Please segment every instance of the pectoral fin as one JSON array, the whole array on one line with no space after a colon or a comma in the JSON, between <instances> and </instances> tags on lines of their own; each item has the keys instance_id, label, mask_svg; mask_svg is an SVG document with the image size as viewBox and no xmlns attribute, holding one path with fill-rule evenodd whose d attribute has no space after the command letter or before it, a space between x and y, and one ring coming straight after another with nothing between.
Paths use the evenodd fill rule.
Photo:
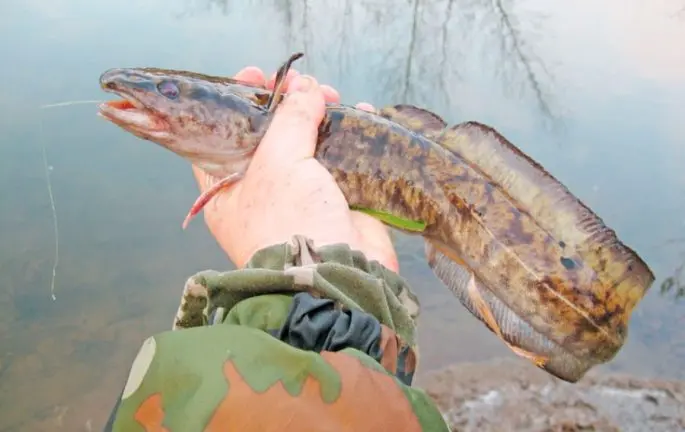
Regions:
<instances>
[{"instance_id":1,"label":"pectoral fin","mask_svg":"<svg viewBox=\"0 0 685 432\"><path fill-rule=\"evenodd\" d=\"M220 192L230 187L240 180L242 179L243 173L234 173L222 179L216 179L209 176L211 184L196 200L189 211L182 224L182 229L186 229L191 220L206 206L206 204Z\"/></svg>"},{"instance_id":2,"label":"pectoral fin","mask_svg":"<svg viewBox=\"0 0 685 432\"><path fill-rule=\"evenodd\" d=\"M422 221L415 221L399 217L385 212L369 209L354 207L349 207L352 209L369 215L392 227L402 230L414 233L420 233L424 231L426 227L426 223Z\"/></svg>"}]
</instances>

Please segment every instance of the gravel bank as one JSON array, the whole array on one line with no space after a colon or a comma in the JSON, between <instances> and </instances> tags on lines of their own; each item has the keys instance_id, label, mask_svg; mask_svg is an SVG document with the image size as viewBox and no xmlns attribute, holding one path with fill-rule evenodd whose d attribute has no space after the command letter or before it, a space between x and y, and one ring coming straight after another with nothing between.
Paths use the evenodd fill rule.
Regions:
<instances>
[{"instance_id":1,"label":"gravel bank","mask_svg":"<svg viewBox=\"0 0 685 432\"><path fill-rule=\"evenodd\" d=\"M443 370L427 374L417 384L426 390L436 401L455 432L525 431L538 432L585 431L658 432L685 431L685 381L665 381L628 376L591 372L577 384L564 383L518 359L506 359L484 363L455 365Z\"/></svg>"}]
</instances>

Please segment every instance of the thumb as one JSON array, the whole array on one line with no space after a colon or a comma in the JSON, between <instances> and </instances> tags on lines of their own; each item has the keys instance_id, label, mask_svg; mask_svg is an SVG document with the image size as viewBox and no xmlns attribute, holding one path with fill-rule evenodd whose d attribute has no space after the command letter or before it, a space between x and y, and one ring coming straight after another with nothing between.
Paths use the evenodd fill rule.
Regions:
<instances>
[{"instance_id":1,"label":"thumb","mask_svg":"<svg viewBox=\"0 0 685 432\"><path fill-rule=\"evenodd\" d=\"M308 158L313 156L316 145L319 125L323 118L325 111L325 102L324 95L316 80L311 76L301 75L294 78L288 88L288 93L278 107L267 131L254 156L252 163L256 165L269 165L275 163L282 165Z\"/></svg>"}]
</instances>

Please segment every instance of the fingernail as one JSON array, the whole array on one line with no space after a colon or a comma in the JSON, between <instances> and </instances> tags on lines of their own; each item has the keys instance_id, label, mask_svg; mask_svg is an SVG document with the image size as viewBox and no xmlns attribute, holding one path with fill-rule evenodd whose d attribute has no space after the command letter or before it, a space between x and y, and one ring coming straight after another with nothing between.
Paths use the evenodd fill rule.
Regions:
<instances>
[{"instance_id":1,"label":"fingernail","mask_svg":"<svg viewBox=\"0 0 685 432\"><path fill-rule=\"evenodd\" d=\"M299 75L294 78L290 85L290 92L304 92L308 91L313 87L315 82L313 78L303 75Z\"/></svg>"}]
</instances>

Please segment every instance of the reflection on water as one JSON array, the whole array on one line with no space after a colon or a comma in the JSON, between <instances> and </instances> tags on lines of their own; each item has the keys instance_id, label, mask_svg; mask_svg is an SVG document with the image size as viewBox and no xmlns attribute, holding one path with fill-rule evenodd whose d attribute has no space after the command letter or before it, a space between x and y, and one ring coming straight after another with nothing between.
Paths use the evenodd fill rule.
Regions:
<instances>
[{"instance_id":1,"label":"reflection on water","mask_svg":"<svg viewBox=\"0 0 685 432\"><path fill-rule=\"evenodd\" d=\"M685 297L685 252L681 256L681 262L677 264L671 275L667 276L661 283L660 291L662 295L672 296L675 301ZM678 238L673 242L668 242L679 246L683 246L683 239Z\"/></svg>"},{"instance_id":2,"label":"reflection on water","mask_svg":"<svg viewBox=\"0 0 685 432\"><path fill-rule=\"evenodd\" d=\"M543 1L427 0L299 1L123 1L115 7L85 0L5 1L0 18L0 131L0 378L0 431L75 430L100 429L143 338L170 327L185 277L205 268L231 268L199 220L183 233L179 224L197 193L188 167L179 157L127 134L96 118L94 104L39 111L36 106L59 101L104 98L97 85L98 74L110 67L142 65L188 69L228 75L251 63L271 71L296 49L307 54L297 67L338 88L346 104L366 100L378 106L404 102L422 105L443 115L451 123L474 119L491 125L544 165L599 214L652 266L660 285L679 266L685 246L661 246L685 229L685 178L679 166L684 157L682 112L685 99L685 52L673 50L671 42L685 38L685 27L669 1L607 0L601 3L580 0L570 9ZM419 240L397 236L402 271L418 292L424 305L421 321L422 371L463 360L475 361L512 354L445 291L425 265ZM674 299L673 288L661 297L657 285L635 312L627 345L605 369L665 377L684 377L685 343L685 307ZM40 147L46 145L60 226L60 261L54 302L49 296L54 243L51 216Z\"/></svg>"}]
</instances>

